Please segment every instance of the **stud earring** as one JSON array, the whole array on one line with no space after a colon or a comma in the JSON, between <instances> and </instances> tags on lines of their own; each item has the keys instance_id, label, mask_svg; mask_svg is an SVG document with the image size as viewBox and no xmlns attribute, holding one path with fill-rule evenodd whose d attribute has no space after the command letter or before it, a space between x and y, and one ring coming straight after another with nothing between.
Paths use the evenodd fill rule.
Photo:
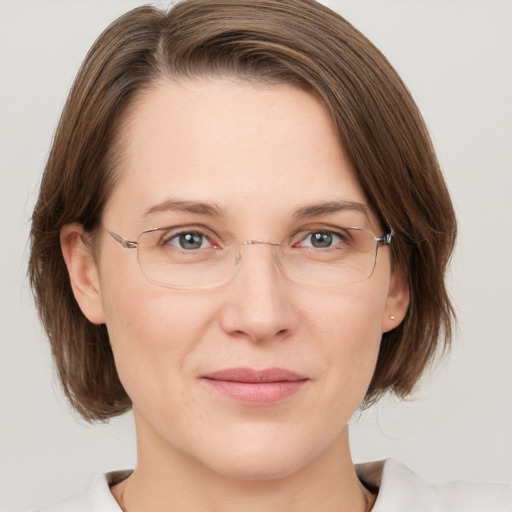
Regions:
<instances>
[{"instance_id":1,"label":"stud earring","mask_svg":"<svg viewBox=\"0 0 512 512\"><path fill-rule=\"evenodd\" d=\"M390 320L395 321L396 319L397 318L393 315L390 315L389 318Z\"/></svg>"}]
</instances>

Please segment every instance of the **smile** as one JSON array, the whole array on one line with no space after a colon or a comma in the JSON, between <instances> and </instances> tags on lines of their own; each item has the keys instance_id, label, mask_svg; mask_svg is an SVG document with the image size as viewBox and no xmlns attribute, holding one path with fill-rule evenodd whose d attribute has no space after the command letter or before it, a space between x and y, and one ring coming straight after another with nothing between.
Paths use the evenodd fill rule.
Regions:
<instances>
[{"instance_id":1,"label":"smile","mask_svg":"<svg viewBox=\"0 0 512 512\"><path fill-rule=\"evenodd\" d=\"M296 393L310 380L306 377L282 368L273 368L262 370L255 370L248 368L231 368L204 375L202 378L209 387L236 400L256 405L271 404L282 400Z\"/></svg>"}]
</instances>

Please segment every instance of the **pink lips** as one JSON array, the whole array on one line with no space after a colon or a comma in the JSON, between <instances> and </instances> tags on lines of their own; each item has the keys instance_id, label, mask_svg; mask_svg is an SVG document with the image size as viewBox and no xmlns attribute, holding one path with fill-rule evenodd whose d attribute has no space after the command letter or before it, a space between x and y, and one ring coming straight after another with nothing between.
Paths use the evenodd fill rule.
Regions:
<instances>
[{"instance_id":1,"label":"pink lips","mask_svg":"<svg viewBox=\"0 0 512 512\"><path fill-rule=\"evenodd\" d=\"M270 404L281 400L299 391L304 384L308 381L308 377L280 368L273 368L262 370L256 370L241 367L227 369L211 373L203 376L204 381L211 387L220 392L242 402L257 404Z\"/></svg>"}]
</instances>

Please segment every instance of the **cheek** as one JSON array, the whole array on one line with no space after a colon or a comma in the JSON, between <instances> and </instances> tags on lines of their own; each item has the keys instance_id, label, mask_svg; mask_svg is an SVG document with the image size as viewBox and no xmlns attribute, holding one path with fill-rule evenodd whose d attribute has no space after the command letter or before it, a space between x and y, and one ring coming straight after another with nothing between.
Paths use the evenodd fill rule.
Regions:
<instances>
[{"instance_id":1,"label":"cheek","mask_svg":"<svg viewBox=\"0 0 512 512\"><path fill-rule=\"evenodd\" d=\"M327 393L325 395L331 397L333 407L339 412L339 407L343 406L348 412L350 416L364 397L374 372L382 336L381 319L385 305L386 295L384 291L360 283L356 286L348 287L337 294L331 291L325 294L323 298L311 304L308 313L309 321L303 323L309 330L307 337L315 340L315 353L321 360Z\"/></svg>"},{"instance_id":2,"label":"cheek","mask_svg":"<svg viewBox=\"0 0 512 512\"><path fill-rule=\"evenodd\" d=\"M307 312L311 325L317 333L318 340L328 345L338 353L346 350L355 354L364 353L370 350L374 351L378 345L382 334L381 321L386 301L386 295L383 289L377 290L373 287L364 286L365 282L339 290L328 290L322 297L310 302L308 306L302 309Z\"/></svg>"},{"instance_id":3,"label":"cheek","mask_svg":"<svg viewBox=\"0 0 512 512\"><path fill-rule=\"evenodd\" d=\"M121 279L114 277L103 282L102 289L106 321L117 370L122 383L131 399L136 403L150 394L163 392L170 396L169 389L177 389L187 384L177 377L186 373L190 356L204 337L204 332L212 315L211 301L207 301L179 291L154 286L134 272L133 278Z\"/></svg>"}]
</instances>

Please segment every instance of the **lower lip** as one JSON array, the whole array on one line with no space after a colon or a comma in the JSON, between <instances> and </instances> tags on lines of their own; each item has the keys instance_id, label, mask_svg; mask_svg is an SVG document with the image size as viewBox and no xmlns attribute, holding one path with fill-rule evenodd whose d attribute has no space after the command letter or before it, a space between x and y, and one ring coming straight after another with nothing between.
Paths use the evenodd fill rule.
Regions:
<instances>
[{"instance_id":1,"label":"lower lip","mask_svg":"<svg viewBox=\"0 0 512 512\"><path fill-rule=\"evenodd\" d=\"M211 379L205 379L206 383L215 390L236 400L253 404L271 404L282 400L296 393L306 384L307 380L268 382L247 382L231 381Z\"/></svg>"}]
</instances>

